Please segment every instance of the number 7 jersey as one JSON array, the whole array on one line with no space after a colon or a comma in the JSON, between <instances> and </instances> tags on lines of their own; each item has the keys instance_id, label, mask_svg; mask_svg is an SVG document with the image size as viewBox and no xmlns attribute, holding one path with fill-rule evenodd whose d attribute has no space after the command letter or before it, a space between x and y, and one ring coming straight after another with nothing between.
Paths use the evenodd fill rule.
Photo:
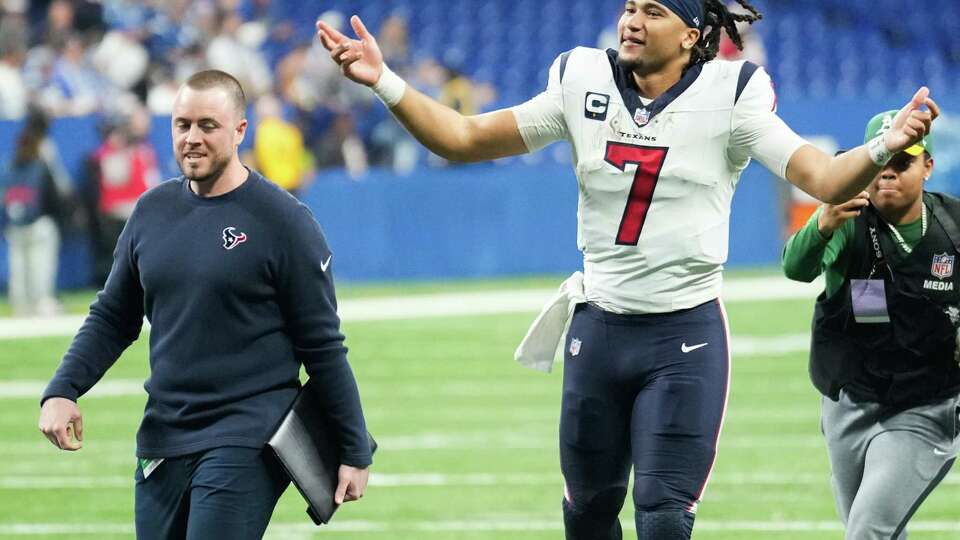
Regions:
<instances>
[{"instance_id":1,"label":"number 7 jersey","mask_svg":"<svg viewBox=\"0 0 960 540\"><path fill-rule=\"evenodd\" d=\"M741 172L753 157L783 179L791 155L806 143L775 115L776 99L770 78L762 68L747 62L712 61L689 68L680 81L653 101L640 98L632 73L618 64L616 51L578 48L560 55L551 66L547 90L526 103L512 108L522 137L531 152L561 138L571 142L579 190L578 213L578 245L584 256L584 286L587 300L607 310L622 313L661 313L693 307L720 296L722 266L727 258L729 219L732 197Z\"/></svg>"}]
</instances>

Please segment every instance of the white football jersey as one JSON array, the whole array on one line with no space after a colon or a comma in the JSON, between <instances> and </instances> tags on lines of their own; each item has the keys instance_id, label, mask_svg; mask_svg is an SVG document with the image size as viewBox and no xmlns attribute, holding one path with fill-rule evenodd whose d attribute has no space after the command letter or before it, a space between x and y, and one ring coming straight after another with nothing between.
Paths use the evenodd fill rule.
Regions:
<instances>
[{"instance_id":1,"label":"white football jersey","mask_svg":"<svg viewBox=\"0 0 960 540\"><path fill-rule=\"evenodd\" d=\"M783 179L790 156L806 143L775 115L776 99L769 76L761 67L745 62L713 61L691 68L676 85L652 102L640 99L631 73L618 66L615 52L580 47L559 56L551 67L547 90L530 101L512 109L527 147L532 151L561 138L571 142L579 189L578 218L578 245L584 256L584 285L587 300L607 310L622 313L660 313L693 307L720 296L722 266L727 257L729 217L733 193L741 172L754 157Z\"/></svg>"}]
</instances>

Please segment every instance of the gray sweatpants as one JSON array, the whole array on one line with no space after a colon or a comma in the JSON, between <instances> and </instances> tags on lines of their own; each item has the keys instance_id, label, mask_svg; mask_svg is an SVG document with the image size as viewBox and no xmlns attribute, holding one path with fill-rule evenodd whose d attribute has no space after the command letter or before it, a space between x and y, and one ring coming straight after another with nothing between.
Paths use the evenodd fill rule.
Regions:
<instances>
[{"instance_id":1,"label":"gray sweatpants","mask_svg":"<svg viewBox=\"0 0 960 540\"><path fill-rule=\"evenodd\" d=\"M855 401L842 391L838 403L826 398L822 399L822 428L827 444L832 471L832 486L839 515L846 529L845 540L905 540L906 524L923 501L949 471L960 449L958 414L958 397L905 410L894 409L877 403Z\"/></svg>"}]
</instances>

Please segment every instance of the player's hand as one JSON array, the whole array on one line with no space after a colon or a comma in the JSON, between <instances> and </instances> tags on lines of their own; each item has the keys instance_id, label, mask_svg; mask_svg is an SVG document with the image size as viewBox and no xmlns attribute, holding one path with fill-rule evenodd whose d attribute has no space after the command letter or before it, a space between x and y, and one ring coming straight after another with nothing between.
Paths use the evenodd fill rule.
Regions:
<instances>
[{"instance_id":1,"label":"player's hand","mask_svg":"<svg viewBox=\"0 0 960 540\"><path fill-rule=\"evenodd\" d=\"M852 199L839 205L825 204L818 218L818 228L821 235L827 238L831 237L834 231L840 228L847 220L860 215L861 211L869 204L869 196L867 192L863 191Z\"/></svg>"},{"instance_id":2,"label":"player's hand","mask_svg":"<svg viewBox=\"0 0 960 540\"><path fill-rule=\"evenodd\" d=\"M53 397L46 400L42 405L39 421L39 429L50 442L62 450L76 451L82 447L83 426L81 412L76 403L68 399L60 397Z\"/></svg>"},{"instance_id":3,"label":"player's hand","mask_svg":"<svg viewBox=\"0 0 960 540\"><path fill-rule=\"evenodd\" d=\"M338 472L338 485L335 495L335 502L339 505L345 502L354 501L363 497L368 480L369 472L368 468L359 469L348 465L341 465Z\"/></svg>"},{"instance_id":4,"label":"player's hand","mask_svg":"<svg viewBox=\"0 0 960 540\"><path fill-rule=\"evenodd\" d=\"M912 98L898 113L894 118L891 128L884 135L884 141L888 150L895 154L912 146L922 140L931 130L932 123L940 114L939 106L929 96L930 92L927 87L921 87ZM920 109L924 106L928 107L926 111Z\"/></svg>"},{"instance_id":5,"label":"player's hand","mask_svg":"<svg viewBox=\"0 0 960 540\"><path fill-rule=\"evenodd\" d=\"M322 44L330 53L331 58L339 65L342 72L345 76L355 82L369 86L373 86L379 79L383 71L383 57L375 38L368 31L358 16L354 15L350 20L352 26L359 40L349 38L324 22L318 20L316 24L318 38Z\"/></svg>"}]
</instances>

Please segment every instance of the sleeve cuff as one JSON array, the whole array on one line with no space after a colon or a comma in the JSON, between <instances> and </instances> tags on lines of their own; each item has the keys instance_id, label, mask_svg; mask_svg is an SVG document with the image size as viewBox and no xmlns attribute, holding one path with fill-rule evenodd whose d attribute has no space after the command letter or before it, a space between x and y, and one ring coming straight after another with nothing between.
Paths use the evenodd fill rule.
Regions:
<instances>
[{"instance_id":1,"label":"sleeve cuff","mask_svg":"<svg viewBox=\"0 0 960 540\"><path fill-rule=\"evenodd\" d=\"M823 210L823 206L821 204L815 211L808 220L805 226L813 230L810 236L825 245L831 240L836 231L829 236L825 236L819 229L819 217Z\"/></svg>"},{"instance_id":2,"label":"sleeve cuff","mask_svg":"<svg viewBox=\"0 0 960 540\"><path fill-rule=\"evenodd\" d=\"M372 455L370 454L362 455L364 454L348 454L341 456L341 464L361 469L368 468L372 463Z\"/></svg>"},{"instance_id":3,"label":"sleeve cuff","mask_svg":"<svg viewBox=\"0 0 960 540\"><path fill-rule=\"evenodd\" d=\"M40 407L42 407L45 402L50 399L56 397L67 399L76 403L79 397L78 393L61 388L52 389L48 388L43 394L40 400Z\"/></svg>"}]
</instances>

